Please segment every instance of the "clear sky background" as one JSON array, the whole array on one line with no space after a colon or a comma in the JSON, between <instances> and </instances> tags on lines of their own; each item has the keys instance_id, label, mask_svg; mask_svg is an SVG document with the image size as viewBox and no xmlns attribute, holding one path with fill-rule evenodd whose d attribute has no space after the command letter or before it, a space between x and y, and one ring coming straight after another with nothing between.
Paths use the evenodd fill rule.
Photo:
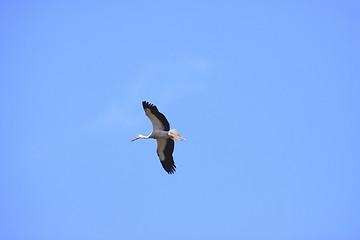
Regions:
<instances>
[{"instance_id":1,"label":"clear sky background","mask_svg":"<svg viewBox=\"0 0 360 240\"><path fill-rule=\"evenodd\" d=\"M46 240L185 239L304 240L360 239L360 107L360 5L358 1L116 1L3 1L0 5L0 96L1 103L0 134L0 240ZM150 134L152 127L142 108L142 100L153 102L187 141L176 143L174 157L178 172L169 176L163 169L156 154L156 140L129 141L138 134Z\"/></svg>"}]
</instances>

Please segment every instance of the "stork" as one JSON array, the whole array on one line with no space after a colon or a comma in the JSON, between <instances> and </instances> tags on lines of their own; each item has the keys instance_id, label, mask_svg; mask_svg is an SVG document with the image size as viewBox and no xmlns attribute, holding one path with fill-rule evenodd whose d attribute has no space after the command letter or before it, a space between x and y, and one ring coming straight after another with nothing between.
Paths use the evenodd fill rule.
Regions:
<instances>
[{"instance_id":1,"label":"stork","mask_svg":"<svg viewBox=\"0 0 360 240\"><path fill-rule=\"evenodd\" d=\"M157 140L157 154L163 167L168 174L174 174L176 166L175 165L172 154L174 150L174 140L178 140L185 141L185 139L179 136L178 130L174 129L170 130L170 126L169 123L163 114L159 112L156 106L148 102L144 101L142 103L146 116L151 120L153 127L153 131L147 136L139 135L135 138L130 141L132 142L141 138L146 139L153 138Z\"/></svg>"}]
</instances>

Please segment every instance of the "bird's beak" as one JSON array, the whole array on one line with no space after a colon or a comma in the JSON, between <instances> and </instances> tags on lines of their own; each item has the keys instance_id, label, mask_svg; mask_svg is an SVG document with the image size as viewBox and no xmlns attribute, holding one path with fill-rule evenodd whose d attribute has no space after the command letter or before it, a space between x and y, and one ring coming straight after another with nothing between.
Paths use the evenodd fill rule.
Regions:
<instances>
[{"instance_id":1,"label":"bird's beak","mask_svg":"<svg viewBox=\"0 0 360 240\"><path fill-rule=\"evenodd\" d=\"M140 138L138 137L135 138L130 141L132 142L136 140Z\"/></svg>"}]
</instances>

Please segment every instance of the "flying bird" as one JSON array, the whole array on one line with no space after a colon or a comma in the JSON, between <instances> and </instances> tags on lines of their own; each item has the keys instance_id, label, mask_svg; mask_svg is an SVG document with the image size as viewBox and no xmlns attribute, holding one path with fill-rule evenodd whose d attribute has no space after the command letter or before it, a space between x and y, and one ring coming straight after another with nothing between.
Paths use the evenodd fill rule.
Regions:
<instances>
[{"instance_id":1,"label":"flying bird","mask_svg":"<svg viewBox=\"0 0 360 240\"><path fill-rule=\"evenodd\" d=\"M142 104L145 111L146 116L151 120L153 127L153 131L147 136L139 135L135 138L131 140L131 142L141 138L146 139L153 138L157 140L157 154L163 167L168 174L174 174L176 166L175 165L172 154L174 150L174 140L178 140L185 141L185 139L179 136L178 130L174 129L170 130L170 126L169 123L164 115L158 111L157 107L149 102L143 101Z\"/></svg>"}]
</instances>

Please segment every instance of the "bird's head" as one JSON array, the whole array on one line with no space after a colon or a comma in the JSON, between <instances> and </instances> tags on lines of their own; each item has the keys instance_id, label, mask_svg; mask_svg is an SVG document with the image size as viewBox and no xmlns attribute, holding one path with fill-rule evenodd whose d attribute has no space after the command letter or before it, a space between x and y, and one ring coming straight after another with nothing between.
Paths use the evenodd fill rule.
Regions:
<instances>
[{"instance_id":1,"label":"bird's head","mask_svg":"<svg viewBox=\"0 0 360 240\"><path fill-rule=\"evenodd\" d=\"M130 141L132 142L140 138L144 138L144 136L140 134L138 135L133 139Z\"/></svg>"},{"instance_id":2,"label":"bird's head","mask_svg":"<svg viewBox=\"0 0 360 240\"><path fill-rule=\"evenodd\" d=\"M140 138L140 135L138 135L133 139L130 141L132 142Z\"/></svg>"}]
</instances>

